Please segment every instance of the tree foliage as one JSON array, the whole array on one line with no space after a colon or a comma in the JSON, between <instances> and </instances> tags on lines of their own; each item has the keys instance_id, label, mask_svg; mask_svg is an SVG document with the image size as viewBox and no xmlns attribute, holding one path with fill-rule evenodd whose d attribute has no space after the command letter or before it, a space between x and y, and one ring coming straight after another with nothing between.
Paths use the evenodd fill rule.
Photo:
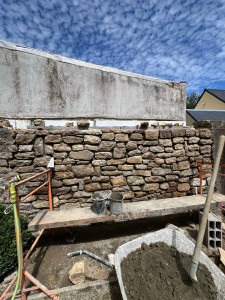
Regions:
<instances>
[{"instance_id":1,"label":"tree foliage","mask_svg":"<svg viewBox=\"0 0 225 300\"><path fill-rule=\"evenodd\" d=\"M193 109L197 103L200 97L201 96L197 93L195 92L191 94L192 95L187 96L186 101L186 108L189 109Z\"/></svg>"}]
</instances>

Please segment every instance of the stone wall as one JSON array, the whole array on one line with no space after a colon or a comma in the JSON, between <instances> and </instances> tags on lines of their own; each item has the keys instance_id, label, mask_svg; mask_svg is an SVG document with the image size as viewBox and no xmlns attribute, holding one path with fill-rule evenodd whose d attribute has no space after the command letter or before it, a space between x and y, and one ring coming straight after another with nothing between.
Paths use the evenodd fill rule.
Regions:
<instances>
[{"instance_id":1,"label":"stone wall","mask_svg":"<svg viewBox=\"0 0 225 300\"><path fill-rule=\"evenodd\" d=\"M30 177L35 172L39 172L45 169L51 157L55 157L55 167L52 182L52 188L55 209L71 206L83 206L90 205L91 196L94 191L103 190L123 191L125 201L139 201L189 195L196 192L194 186L199 185L198 179L199 173L195 165L196 160L211 162L211 131L207 129L179 128L136 130L109 129L97 130L79 130L75 129L51 130L40 129L34 130L17 130L0 128L0 168L1 188L0 192L1 202L4 202L4 183L15 174L19 173L23 179ZM32 196L21 205L22 212L31 217L40 209L48 208L48 199L47 190L44 186L37 194ZM29 182L19 193L24 196L38 185L40 181Z\"/></svg>"}]
</instances>

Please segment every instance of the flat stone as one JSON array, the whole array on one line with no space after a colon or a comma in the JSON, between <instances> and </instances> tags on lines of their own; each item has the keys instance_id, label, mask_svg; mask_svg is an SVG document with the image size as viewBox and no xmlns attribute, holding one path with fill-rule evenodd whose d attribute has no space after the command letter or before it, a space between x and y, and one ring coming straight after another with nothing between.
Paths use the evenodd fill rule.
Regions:
<instances>
[{"instance_id":1,"label":"flat stone","mask_svg":"<svg viewBox=\"0 0 225 300\"><path fill-rule=\"evenodd\" d=\"M59 179L70 179L74 178L74 176L73 172L55 172L54 175L54 179L58 180Z\"/></svg>"},{"instance_id":2,"label":"flat stone","mask_svg":"<svg viewBox=\"0 0 225 300\"><path fill-rule=\"evenodd\" d=\"M115 141L120 142L125 142L129 141L129 139L128 134L119 133L115 135Z\"/></svg>"},{"instance_id":3,"label":"flat stone","mask_svg":"<svg viewBox=\"0 0 225 300\"><path fill-rule=\"evenodd\" d=\"M144 191L155 191L159 188L159 184L157 183L148 183L150 184L145 184L142 189Z\"/></svg>"},{"instance_id":4,"label":"flat stone","mask_svg":"<svg viewBox=\"0 0 225 300\"><path fill-rule=\"evenodd\" d=\"M93 166L106 166L106 161L104 160L93 160L92 163Z\"/></svg>"},{"instance_id":5,"label":"flat stone","mask_svg":"<svg viewBox=\"0 0 225 300\"><path fill-rule=\"evenodd\" d=\"M101 138L97 136L85 135L84 138L84 142L87 144L99 145L101 141Z\"/></svg>"},{"instance_id":6,"label":"flat stone","mask_svg":"<svg viewBox=\"0 0 225 300\"><path fill-rule=\"evenodd\" d=\"M99 152L95 153L95 159L105 159L103 160L108 159L112 158L112 153L110 152Z\"/></svg>"},{"instance_id":7,"label":"flat stone","mask_svg":"<svg viewBox=\"0 0 225 300\"><path fill-rule=\"evenodd\" d=\"M147 129L149 130L145 130L145 139L148 140L153 140L158 139L159 135L159 130L155 129Z\"/></svg>"},{"instance_id":8,"label":"flat stone","mask_svg":"<svg viewBox=\"0 0 225 300\"><path fill-rule=\"evenodd\" d=\"M37 166L47 167L48 164L51 158L50 156L44 156L42 157L36 157L34 160L34 165Z\"/></svg>"},{"instance_id":9,"label":"flat stone","mask_svg":"<svg viewBox=\"0 0 225 300\"><path fill-rule=\"evenodd\" d=\"M200 138L198 137L190 137L189 140L189 144L195 144L199 142Z\"/></svg>"},{"instance_id":10,"label":"flat stone","mask_svg":"<svg viewBox=\"0 0 225 300\"><path fill-rule=\"evenodd\" d=\"M152 177L147 177L145 178L145 182L149 183L154 182L165 182L165 178L160 176L150 176Z\"/></svg>"},{"instance_id":11,"label":"flat stone","mask_svg":"<svg viewBox=\"0 0 225 300\"><path fill-rule=\"evenodd\" d=\"M189 161L182 161L178 162L177 166L178 170L185 170L190 168L190 164Z\"/></svg>"},{"instance_id":12,"label":"flat stone","mask_svg":"<svg viewBox=\"0 0 225 300\"><path fill-rule=\"evenodd\" d=\"M19 145L19 152L31 152L33 149L33 145Z\"/></svg>"},{"instance_id":13,"label":"flat stone","mask_svg":"<svg viewBox=\"0 0 225 300\"><path fill-rule=\"evenodd\" d=\"M16 137L16 143L19 144L25 144L25 145L30 143L35 139L36 135L37 134L30 134L26 133L28 134L17 134Z\"/></svg>"},{"instance_id":14,"label":"flat stone","mask_svg":"<svg viewBox=\"0 0 225 300\"><path fill-rule=\"evenodd\" d=\"M35 156L34 152L26 152L22 153L24 152L18 152L20 153L16 153L15 156L16 159L22 159L26 160L27 159L31 159L35 158Z\"/></svg>"},{"instance_id":15,"label":"flat stone","mask_svg":"<svg viewBox=\"0 0 225 300\"><path fill-rule=\"evenodd\" d=\"M75 166L71 169L73 169L73 172L75 176L80 178L81 177L92 176L94 173L94 168L90 164L88 165L81 165Z\"/></svg>"},{"instance_id":16,"label":"flat stone","mask_svg":"<svg viewBox=\"0 0 225 300\"><path fill-rule=\"evenodd\" d=\"M88 192L92 192L100 190L101 188L100 184L97 182L93 182L85 185L85 190Z\"/></svg>"},{"instance_id":17,"label":"flat stone","mask_svg":"<svg viewBox=\"0 0 225 300\"><path fill-rule=\"evenodd\" d=\"M177 160L177 158L175 157L169 157L171 158L166 158L165 161L167 164L171 164L176 162Z\"/></svg>"},{"instance_id":18,"label":"flat stone","mask_svg":"<svg viewBox=\"0 0 225 300\"><path fill-rule=\"evenodd\" d=\"M151 176L151 171L145 170L134 170L133 173L134 176L142 176L146 177Z\"/></svg>"},{"instance_id":19,"label":"flat stone","mask_svg":"<svg viewBox=\"0 0 225 300\"><path fill-rule=\"evenodd\" d=\"M129 151L128 154L130 156L137 156L141 154L141 151L138 149L134 149L136 150Z\"/></svg>"},{"instance_id":20,"label":"flat stone","mask_svg":"<svg viewBox=\"0 0 225 300\"><path fill-rule=\"evenodd\" d=\"M126 147L128 151L135 150L137 147L137 142L133 141L129 141L126 146Z\"/></svg>"},{"instance_id":21,"label":"flat stone","mask_svg":"<svg viewBox=\"0 0 225 300\"><path fill-rule=\"evenodd\" d=\"M69 193L69 191L72 189L69 187L60 187L58 188L53 188L52 190L52 194L55 196L59 195L63 195Z\"/></svg>"},{"instance_id":22,"label":"flat stone","mask_svg":"<svg viewBox=\"0 0 225 300\"><path fill-rule=\"evenodd\" d=\"M83 142L83 137L71 136L65 136L64 138L63 136L63 141L68 144L79 144Z\"/></svg>"},{"instance_id":23,"label":"flat stone","mask_svg":"<svg viewBox=\"0 0 225 300\"><path fill-rule=\"evenodd\" d=\"M205 128L203 129L199 129L199 137L202 138L210 138L211 136L211 131L209 129Z\"/></svg>"},{"instance_id":24,"label":"flat stone","mask_svg":"<svg viewBox=\"0 0 225 300\"><path fill-rule=\"evenodd\" d=\"M111 141L114 140L115 134L112 132L108 133L103 133L102 136L102 140L107 140Z\"/></svg>"},{"instance_id":25,"label":"flat stone","mask_svg":"<svg viewBox=\"0 0 225 300\"><path fill-rule=\"evenodd\" d=\"M142 157L140 156L134 156L127 158L127 163L136 164L141 164L142 162Z\"/></svg>"},{"instance_id":26,"label":"flat stone","mask_svg":"<svg viewBox=\"0 0 225 300\"><path fill-rule=\"evenodd\" d=\"M205 146L200 146L200 153L203 154L210 154L211 152L211 145L203 145Z\"/></svg>"},{"instance_id":27,"label":"flat stone","mask_svg":"<svg viewBox=\"0 0 225 300\"><path fill-rule=\"evenodd\" d=\"M116 146L116 142L112 141L102 141L99 146L99 151L106 152L110 151Z\"/></svg>"},{"instance_id":28,"label":"flat stone","mask_svg":"<svg viewBox=\"0 0 225 300\"><path fill-rule=\"evenodd\" d=\"M176 137L174 138L173 139L173 143L176 144L184 143L184 138L182 137Z\"/></svg>"},{"instance_id":29,"label":"flat stone","mask_svg":"<svg viewBox=\"0 0 225 300\"><path fill-rule=\"evenodd\" d=\"M52 179L51 184L52 187L62 187L62 181L54 179Z\"/></svg>"},{"instance_id":30,"label":"flat stone","mask_svg":"<svg viewBox=\"0 0 225 300\"><path fill-rule=\"evenodd\" d=\"M88 161L92 159L94 155L94 153L88 150L84 150L82 151L74 152L70 152L69 157L73 159L79 160L83 160Z\"/></svg>"},{"instance_id":31,"label":"flat stone","mask_svg":"<svg viewBox=\"0 0 225 300\"><path fill-rule=\"evenodd\" d=\"M173 128L172 131L172 137L180 137L185 136L185 129L179 128Z\"/></svg>"},{"instance_id":32,"label":"flat stone","mask_svg":"<svg viewBox=\"0 0 225 300\"><path fill-rule=\"evenodd\" d=\"M167 183L164 183L160 184L160 189L161 189L165 190L169 188L169 184Z\"/></svg>"},{"instance_id":33,"label":"flat stone","mask_svg":"<svg viewBox=\"0 0 225 300\"><path fill-rule=\"evenodd\" d=\"M189 128L185 130L187 131L186 132L185 135L190 137L191 136L195 136L196 135L196 131L193 127L193 129Z\"/></svg>"},{"instance_id":34,"label":"flat stone","mask_svg":"<svg viewBox=\"0 0 225 300\"><path fill-rule=\"evenodd\" d=\"M152 175L157 176L164 176L170 174L171 174L171 169L163 168L153 168L152 171Z\"/></svg>"},{"instance_id":35,"label":"flat stone","mask_svg":"<svg viewBox=\"0 0 225 300\"><path fill-rule=\"evenodd\" d=\"M171 138L171 130L160 130L159 133L160 138L165 138L166 139Z\"/></svg>"},{"instance_id":36,"label":"flat stone","mask_svg":"<svg viewBox=\"0 0 225 300\"><path fill-rule=\"evenodd\" d=\"M172 146L172 142L171 139L159 139L159 146L164 146L164 147L168 146Z\"/></svg>"},{"instance_id":37,"label":"flat stone","mask_svg":"<svg viewBox=\"0 0 225 300\"><path fill-rule=\"evenodd\" d=\"M126 178L123 176L117 176L119 177L115 177L111 179L111 182L113 186L123 186L127 185Z\"/></svg>"},{"instance_id":38,"label":"flat stone","mask_svg":"<svg viewBox=\"0 0 225 300\"><path fill-rule=\"evenodd\" d=\"M129 165L125 164L123 165L118 165L118 169L122 171L126 171L133 170L134 166L133 165Z\"/></svg>"},{"instance_id":39,"label":"flat stone","mask_svg":"<svg viewBox=\"0 0 225 300\"><path fill-rule=\"evenodd\" d=\"M125 157L126 153L126 149L124 148L119 148L115 147L113 150L113 157L116 158L121 158Z\"/></svg>"},{"instance_id":40,"label":"flat stone","mask_svg":"<svg viewBox=\"0 0 225 300\"><path fill-rule=\"evenodd\" d=\"M179 183L178 186L178 191L181 192L185 192L190 190L190 186L189 183Z\"/></svg>"},{"instance_id":41,"label":"flat stone","mask_svg":"<svg viewBox=\"0 0 225 300\"><path fill-rule=\"evenodd\" d=\"M45 139L45 143L59 143L63 140L62 139L61 135L57 134L59 135L55 134L50 134L46 136Z\"/></svg>"},{"instance_id":42,"label":"flat stone","mask_svg":"<svg viewBox=\"0 0 225 300\"><path fill-rule=\"evenodd\" d=\"M63 184L67 186L75 185L79 183L79 180L75 178L71 178L73 179L65 179L63 180Z\"/></svg>"},{"instance_id":43,"label":"flat stone","mask_svg":"<svg viewBox=\"0 0 225 300\"><path fill-rule=\"evenodd\" d=\"M130 136L130 140L133 140L138 141L143 139L143 138L142 134L138 133L132 133Z\"/></svg>"},{"instance_id":44,"label":"flat stone","mask_svg":"<svg viewBox=\"0 0 225 300\"><path fill-rule=\"evenodd\" d=\"M19 167L28 166L32 164L32 160L10 160L9 162L9 166L12 167Z\"/></svg>"},{"instance_id":45,"label":"flat stone","mask_svg":"<svg viewBox=\"0 0 225 300\"><path fill-rule=\"evenodd\" d=\"M145 184L145 182L143 178L144 177L138 176L129 176L128 175L127 180L128 185L141 185Z\"/></svg>"},{"instance_id":46,"label":"flat stone","mask_svg":"<svg viewBox=\"0 0 225 300\"><path fill-rule=\"evenodd\" d=\"M115 159L107 160L107 165L117 165L124 164L126 162L126 158L123 158L119 159Z\"/></svg>"},{"instance_id":47,"label":"flat stone","mask_svg":"<svg viewBox=\"0 0 225 300\"><path fill-rule=\"evenodd\" d=\"M160 146L151 146L150 149L151 152L164 152L164 147Z\"/></svg>"},{"instance_id":48,"label":"flat stone","mask_svg":"<svg viewBox=\"0 0 225 300\"><path fill-rule=\"evenodd\" d=\"M71 151L71 147L64 143L59 143L61 144L54 144L54 145L53 147L55 151L62 152L67 152Z\"/></svg>"},{"instance_id":49,"label":"flat stone","mask_svg":"<svg viewBox=\"0 0 225 300\"><path fill-rule=\"evenodd\" d=\"M109 182L109 176L93 176L92 179L93 182Z\"/></svg>"}]
</instances>

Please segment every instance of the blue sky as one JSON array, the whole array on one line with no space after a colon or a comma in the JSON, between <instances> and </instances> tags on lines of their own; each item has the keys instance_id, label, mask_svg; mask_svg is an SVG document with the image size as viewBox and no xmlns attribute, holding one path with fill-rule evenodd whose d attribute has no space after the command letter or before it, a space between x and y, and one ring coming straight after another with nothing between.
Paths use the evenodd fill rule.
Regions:
<instances>
[{"instance_id":1,"label":"blue sky","mask_svg":"<svg viewBox=\"0 0 225 300\"><path fill-rule=\"evenodd\" d=\"M178 81L187 81L187 88L188 94L195 92L202 93L204 88L225 89L225 0L142 0L25 0L0 0L0 39L26 46L97 64L113 67L124 70L155 77Z\"/></svg>"}]
</instances>

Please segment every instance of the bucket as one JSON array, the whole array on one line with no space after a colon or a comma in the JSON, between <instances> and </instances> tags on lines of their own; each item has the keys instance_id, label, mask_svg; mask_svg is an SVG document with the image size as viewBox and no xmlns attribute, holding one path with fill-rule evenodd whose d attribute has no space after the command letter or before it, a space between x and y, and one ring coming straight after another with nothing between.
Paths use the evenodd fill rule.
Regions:
<instances>
[{"instance_id":1,"label":"bucket","mask_svg":"<svg viewBox=\"0 0 225 300\"><path fill-rule=\"evenodd\" d=\"M119 192L112 192L110 196L110 210L111 214L119 215L120 214L123 212L123 194Z\"/></svg>"},{"instance_id":2,"label":"bucket","mask_svg":"<svg viewBox=\"0 0 225 300\"><path fill-rule=\"evenodd\" d=\"M107 199L107 195L104 193L100 192L96 192L92 195L91 200L92 198L92 211L97 214L103 214L105 213L107 208L106 205Z\"/></svg>"}]
</instances>

